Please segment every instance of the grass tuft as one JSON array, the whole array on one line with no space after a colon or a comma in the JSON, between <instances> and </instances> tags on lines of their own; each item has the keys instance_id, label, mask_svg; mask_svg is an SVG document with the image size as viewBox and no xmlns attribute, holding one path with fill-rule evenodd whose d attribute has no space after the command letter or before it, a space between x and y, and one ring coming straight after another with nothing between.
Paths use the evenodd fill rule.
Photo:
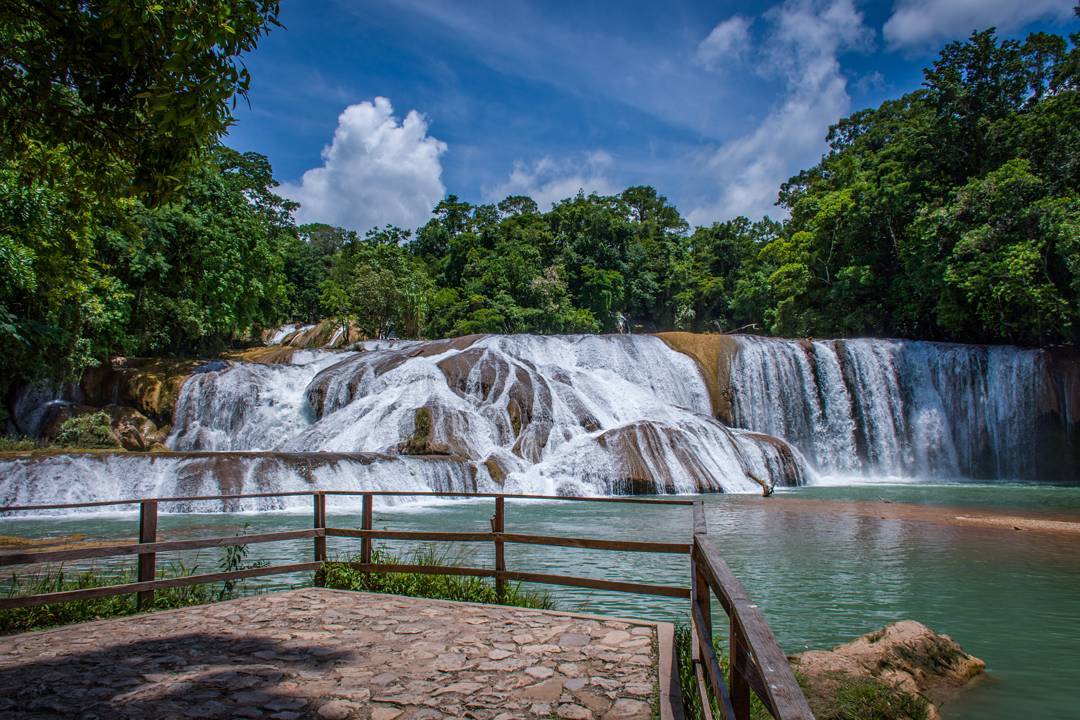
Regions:
<instances>
[{"instance_id":1,"label":"grass tuft","mask_svg":"<svg viewBox=\"0 0 1080 720\"><path fill-rule=\"evenodd\" d=\"M451 575L429 575L417 573L365 573L349 566L344 562L359 562L359 557L351 557L344 561L329 561L316 573L316 584L327 588L393 594L409 596L481 603L500 604L539 609L555 609L555 601L548 592L523 588L520 584L508 584L504 596L499 599L493 582L486 578ZM373 548L372 562L379 564L404 564L430 566L452 566L460 563L452 562L447 553L436 551L431 545L423 545L405 556L398 555L381 548Z\"/></svg>"}]
</instances>

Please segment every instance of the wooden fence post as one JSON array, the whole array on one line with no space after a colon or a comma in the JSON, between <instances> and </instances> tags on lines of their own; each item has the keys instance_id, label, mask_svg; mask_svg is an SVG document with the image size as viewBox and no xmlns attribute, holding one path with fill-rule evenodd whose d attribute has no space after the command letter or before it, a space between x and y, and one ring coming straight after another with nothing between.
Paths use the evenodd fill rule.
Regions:
<instances>
[{"instance_id":1,"label":"wooden fence post","mask_svg":"<svg viewBox=\"0 0 1080 720\"><path fill-rule=\"evenodd\" d=\"M369 531L373 529L373 497L371 493L365 493L362 498L362 522L361 529ZM372 557L372 539L368 536L364 536L361 541L361 563L370 565Z\"/></svg>"},{"instance_id":2,"label":"wooden fence post","mask_svg":"<svg viewBox=\"0 0 1080 720\"><path fill-rule=\"evenodd\" d=\"M748 680L744 673L746 668L741 661L743 650L743 639L736 620L733 616L730 623L729 687L732 705L737 720L749 720L750 714L750 689Z\"/></svg>"},{"instance_id":3,"label":"wooden fence post","mask_svg":"<svg viewBox=\"0 0 1080 720\"><path fill-rule=\"evenodd\" d=\"M504 541L497 537L495 541L495 562L496 576L495 580L497 597L500 602L504 600L506 588L506 580L505 575L506 567L504 551ZM492 531L500 536L505 530L505 500L503 496L496 497L495 514L491 521Z\"/></svg>"},{"instance_id":4,"label":"wooden fence post","mask_svg":"<svg viewBox=\"0 0 1080 720\"><path fill-rule=\"evenodd\" d=\"M140 504L140 518L139 543L152 543L157 541L158 502L154 500L143 500ZM144 582L154 581L156 574L156 553L140 553L138 563L138 582ZM154 603L154 590L137 592L137 607L141 610L149 609Z\"/></svg>"},{"instance_id":5,"label":"wooden fence post","mask_svg":"<svg viewBox=\"0 0 1080 720\"><path fill-rule=\"evenodd\" d=\"M313 512L315 529L326 529L326 496L322 493L316 493L313 495L314 505ZM325 536L316 536L314 539L314 560L318 562L325 562L327 558L327 545Z\"/></svg>"}]
</instances>

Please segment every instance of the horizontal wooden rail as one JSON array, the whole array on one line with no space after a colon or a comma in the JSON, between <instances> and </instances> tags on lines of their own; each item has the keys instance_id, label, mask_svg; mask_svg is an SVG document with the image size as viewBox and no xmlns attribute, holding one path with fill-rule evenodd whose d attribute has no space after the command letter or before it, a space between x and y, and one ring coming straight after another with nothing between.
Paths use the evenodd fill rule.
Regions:
<instances>
[{"instance_id":1,"label":"horizontal wooden rail","mask_svg":"<svg viewBox=\"0 0 1080 720\"><path fill-rule=\"evenodd\" d=\"M575 502L598 502L690 506L695 502L691 500L639 496L617 497L589 497L521 494L423 491L363 490L312 490L193 496L178 496L136 499L122 499L84 502L5 506L0 507L0 513L131 505L137 505L145 501L152 500L162 503L233 500L274 497L287 497L310 496L316 494L330 496L381 496L479 498L489 499L502 497L508 500L541 500Z\"/></svg>"},{"instance_id":2,"label":"horizontal wooden rail","mask_svg":"<svg viewBox=\"0 0 1080 720\"><path fill-rule=\"evenodd\" d=\"M492 532L449 532L415 531L370 530L358 529L334 528L328 527L325 534L329 537L343 537L381 539L454 542L489 542L494 539Z\"/></svg>"},{"instance_id":3,"label":"horizontal wooden rail","mask_svg":"<svg viewBox=\"0 0 1080 720\"><path fill-rule=\"evenodd\" d=\"M311 538L323 536L322 529L309 529L305 530L288 531L186 540L108 545L60 550L0 554L0 566L46 563L129 555L244 545L250 544Z\"/></svg>"},{"instance_id":4,"label":"horizontal wooden rail","mask_svg":"<svg viewBox=\"0 0 1080 720\"><path fill-rule=\"evenodd\" d=\"M362 572L371 573L409 573L439 575L456 575L497 578L501 577L513 581L589 588L593 589L681 598L689 598L689 589L683 587L614 581L594 578L512 571L498 571L487 568L477 568L458 566L441 566L406 564L341 562L341 564Z\"/></svg>"},{"instance_id":5,"label":"horizontal wooden rail","mask_svg":"<svg viewBox=\"0 0 1080 720\"><path fill-rule=\"evenodd\" d=\"M219 582L230 580L317 570L322 565L321 561L253 568L233 571L193 575L157 580L113 585L75 590L16 597L0 598L0 610L79 600L86 600L113 595L153 591L160 589Z\"/></svg>"},{"instance_id":6,"label":"horizontal wooden rail","mask_svg":"<svg viewBox=\"0 0 1080 720\"><path fill-rule=\"evenodd\" d=\"M813 714L784 654L757 605L752 602L711 539L705 533L694 535L692 562L696 586L702 583L715 594L730 620L729 685L725 685L718 661L712 649L712 632L710 622L705 615L706 601L695 598L692 604L692 618L707 678L727 717L733 720L744 720L749 717L749 689L753 690L776 720L813 720Z\"/></svg>"},{"instance_id":7,"label":"horizontal wooden rail","mask_svg":"<svg viewBox=\"0 0 1080 720\"><path fill-rule=\"evenodd\" d=\"M621 551L685 554L690 551L690 544L613 540L513 533L479 532L443 532L372 530L336 528L328 528L324 530L327 537L343 537L404 540L461 542L488 542L499 541L511 543Z\"/></svg>"}]
</instances>

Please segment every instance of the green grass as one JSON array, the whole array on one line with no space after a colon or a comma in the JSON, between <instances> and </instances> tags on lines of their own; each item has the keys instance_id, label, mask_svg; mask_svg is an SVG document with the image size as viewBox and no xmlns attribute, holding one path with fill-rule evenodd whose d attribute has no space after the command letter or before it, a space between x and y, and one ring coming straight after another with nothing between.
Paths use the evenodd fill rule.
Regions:
<instances>
[{"instance_id":1,"label":"green grass","mask_svg":"<svg viewBox=\"0 0 1080 720\"><path fill-rule=\"evenodd\" d=\"M125 594L92 599L42 605L33 607L0 610L0 633L13 633L105 618L129 615L138 612L135 595ZM61 567L47 569L42 575L26 576L13 576L5 594L8 598L20 596L94 588L138 581L134 569L117 572L91 569L70 573ZM153 610L161 610L203 604L219 598L220 592L207 585L185 586L155 591ZM197 568L178 564L160 569L157 574L158 580L194 575Z\"/></svg>"},{"instance_id":2,"label":"green grass","mask_svg":"<svg viewBox=\"0 0 1080 720\"><path fill-rule=\"evenodd\" d=\"M875 678L853 678L847 676L837 678L837 688L826 697L819 699L810 694L811 706L818 720L927 720L929 713L929 703L923 698L903 691Z\"/></svg>"},{"instance_id":3,"label":"green grass","mask_svg":"<svg viewBox=\"0 0 1080 720\"><path fill-rule=\"evenodd\" d=\"M100 619L130 615L139 612L135 594L128 594L20 608L0 610L0 633L14 633ZM137 573L134 567L122 569L100 570L93 568L70 572L60 566L47 568L41 573L20 576L13 573L2 595L7 598L84 589L137 582ZM241 594L243 580L231 580L221 583L193 585L155 590L152 610L174 609L234 598ZM226 572L267 565L265 561L245 562L248 551L247 545L227 546L215 570ZM203 573L196 557L190 567L178 561L157 569L156 579L171 579Z\"/></svg>"},{"instance_id":4,"label":"green grass","mask_svg":"<svg viewBox=\"0 0 1080 720\"><path fill-rule=\"evenodd\" d=\"M42 447L41 443L26 437L16 437L0 436L0 452L12 452L34 450L38 449Z\"/></svg>"},{"instance_id":5,"label":"green grass","mask_svg":"<svg viewBox=\"0 0 1080 720\"><path fill-rule=\"evenodd\" d=\"M403 595L417 597L506 605L540 609L555 609L555 602L548 592L523 588L520 584L508 584L503 598L498 597L493 581L485 578L451 575L430 575L418 573L366 573L352 568L340 561L332 561L324 564L316 576L316 584L329 588ZM402 564L432 566L447 566L456 565L446 553L439 553L432 546L424 545L404 556L395 554L382 548L373 548L372 562L382 564ZM359 562L358 557L349 557L345 562Z\"/></svg>"}]
</instances>

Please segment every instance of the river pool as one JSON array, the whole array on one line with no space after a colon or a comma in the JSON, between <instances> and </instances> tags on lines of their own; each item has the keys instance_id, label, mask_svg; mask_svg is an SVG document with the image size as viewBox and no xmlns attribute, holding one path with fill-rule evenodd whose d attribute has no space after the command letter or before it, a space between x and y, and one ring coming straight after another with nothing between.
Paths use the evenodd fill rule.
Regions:
<instances>
[{"instance_id":1,"label":"river pool","mask_svg":"<svg viewBox=\"0 0 1080 720\"><path fill-rule=\"evenodd\" d=\"M852 514L784 509L789 499L874 500L1080 519L1080 488L1021 485L877 485L799 488L767 499L730 495L704 495L710 534L718 537L728 562L762 609L786 652L829 647L899 619L913 618L954 637L966 650L986 660L989 672L975 686L942 708L946 720L1013 718L1080 718L1080 536L964 527L940 523ZM606 503L508 501L507 531L685 542L690 534L690 508ZM677 556L511 545L507 547L508 566L513 569L687 585L688 561ZM376 506L375 527L388 529L485 530L493 508L491 500L442 502L423 506ZM309 514L269 513L257 515L161 515L160 537L168 539L310 527ZM562 609L680 621L686 618L686 602L568 588L550 588ZM0 519L0 535L84 535L96 539L132 537L138 520L130 515ZM250 546L250 558L282 562L306 561L312 551L310 540ZM358 527L359 498L330 497L329 525ZM493 562L491 545L483 543L448 550L455 562L485 566ZM216 569L218 555L207 551L182 557L205 573ZM330 555L356 552L359 540L328 539ZM249 590L311 580L298 577L249 581Z\"/></svg>"}]
</instances>

